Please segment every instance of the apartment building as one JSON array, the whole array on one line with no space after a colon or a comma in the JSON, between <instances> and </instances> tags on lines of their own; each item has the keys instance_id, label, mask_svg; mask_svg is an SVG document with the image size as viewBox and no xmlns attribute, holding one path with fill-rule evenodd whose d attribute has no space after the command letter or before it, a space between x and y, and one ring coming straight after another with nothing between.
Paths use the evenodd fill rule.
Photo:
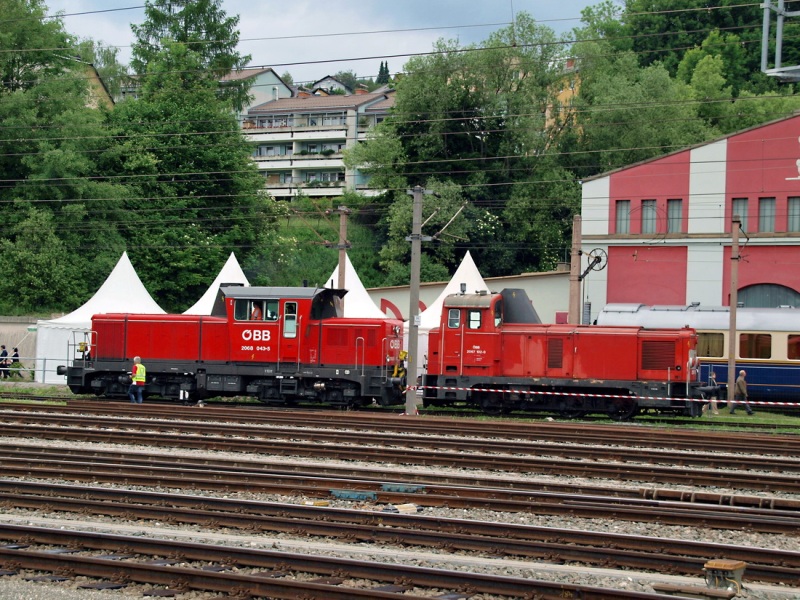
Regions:
<instances>
[{"instance_id":1,"label":"apartment building","mask_svg":"<svg viewBox=\"0 0 800 600\"><path fill-rule=\"evenodd\" d=\"M365 138L369 129L385 118L394 102L394 95L390 89L371 93L359 92L352 95L337 94L324 96L301 93L296 97L271 100L249 109L243 123L243 131L254 147L253 157L265 179L265 187L274 198L290 198L302 193L311 197L339 197L346 189L370 193L366 179L356 170L346 170L342 158L342 151Z\"/></svg>"}]
</instances>

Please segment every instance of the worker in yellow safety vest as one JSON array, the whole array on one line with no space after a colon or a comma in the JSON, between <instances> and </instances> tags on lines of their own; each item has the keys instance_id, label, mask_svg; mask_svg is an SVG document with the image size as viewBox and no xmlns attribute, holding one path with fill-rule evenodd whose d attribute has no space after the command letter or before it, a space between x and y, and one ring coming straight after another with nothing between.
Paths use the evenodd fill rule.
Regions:
<instances>
[{"instance_id":1,"label":"worker in yellow safety vest","mask_svg":"<svg viewBox=\"0 0 800 600\"><path fill-rule=\"evenodd\" d=\"M132 360L134 362L131 373L131 384L129 388L128 394L131 403L136 403L141 404L143 401L143 392L146 381L146 369L145 365L141 363L141 358L137 356Z\"/></svg>"}]
</instances>

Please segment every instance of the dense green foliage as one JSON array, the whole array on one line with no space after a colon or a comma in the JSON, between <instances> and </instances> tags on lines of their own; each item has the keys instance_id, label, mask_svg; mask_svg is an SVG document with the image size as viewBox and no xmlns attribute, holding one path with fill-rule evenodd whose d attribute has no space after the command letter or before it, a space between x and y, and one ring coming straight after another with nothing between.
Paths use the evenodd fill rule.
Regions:
<instances>
[{"instance_id":1,"label":"dense green foliage","mask_svg":"<svg viewBox=\"0 0 800 600\"><path fill-rule=\"evenodd\" d=\"M60 19L46 19L45 0L0 0L5 21L0 36L0 165L4 181L0 188L0 312L13 314L73 309L95 292L125 249L149 291L166 310L180 311L197 301L233 250L252 283L276 285L324 284L337 263L338 217L326 212L344 205L353 211L348 225L349 255L366 286L406 284L409 279L411 188L417 184L436 194L424 196L424 216L422 281L447 279L468 249L485 277L551 269L568 256L572 217L580 208L580 180L787 115L800 107L793 84L783 84L760 73L761 8L735 0L605 0L585 10L581 26L563 39L525 13L478 45L439 40L431 53L410 59L395 82L394 113L344 156L347 164L370 176L373 188L387 190L377 199L351 192L334 199L275 202L266 192L233 113L249 99L248 81L221 83L225 75L250 60L237 52L239 18L225 15L220 0L147 0L145 21L136 26L132 65L139 98L102 109L89 93L90 61L114 95L131 82L114 49L66 34ZM333 75L348 85L374 88L389 82L388 62L382 62L374 80L343 70ZM799 25L786 19L784 63L799 64L800 50L790 43Z\"/></svg>"}]
</instances>

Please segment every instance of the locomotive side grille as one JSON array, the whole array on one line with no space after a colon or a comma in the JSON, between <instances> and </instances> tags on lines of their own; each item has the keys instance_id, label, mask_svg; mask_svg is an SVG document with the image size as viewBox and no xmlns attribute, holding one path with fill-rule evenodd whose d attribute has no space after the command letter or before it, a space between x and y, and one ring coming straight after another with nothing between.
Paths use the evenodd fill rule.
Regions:
<instances>
[{"instance_id":1,"label":"locomotive side grille","mask_svg":"<svg viewBox=\"0 0 800 600\"><path fill-rule=\"evenodd\" d=\"M673 342L669 341L644 340L642 343L642 358L641 366L642 370L665 370L674 367L675 355L675 346Z\"/></svg>"},{"instance_id":2,"label":"locomotive side grille","mask_svg":"<svg viewBox=\"0 0 800 600\"><path fill-rule=\"evenodd\" d=\"M548 339L547 348L547 369L563 369L563 339L559 338L552 338Z\"/></svg>"},{"instance_id":3,"label":"locomotive side grille","mask_svg":"<svg viewBox=\"0 0 800 600\"><path fill-rule=\"evenodd\" d=\"M332 346L346 346L348 343L348 331L344 329L334 328L328 328L326 331L326 344Z\"/></svg>"}]
</instances>

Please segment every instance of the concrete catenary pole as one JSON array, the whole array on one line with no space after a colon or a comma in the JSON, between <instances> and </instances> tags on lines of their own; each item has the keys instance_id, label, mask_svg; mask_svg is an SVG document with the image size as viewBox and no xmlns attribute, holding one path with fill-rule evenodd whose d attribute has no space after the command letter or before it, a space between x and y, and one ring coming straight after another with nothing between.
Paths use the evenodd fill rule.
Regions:
<instances>
[{"instance_id":1,"label":"concrete catenary pole","mask_svg":"<svg viewBox=\"0 0 800 600\"><path fill-rule=\"evenodd\" d=\"M731 231L732 237L730 264L730 289L729 298L730 302L728 340L728 358L727 397L729 403L733 402L735 383L737 377L736 368L736 360L738 345L736 326L737 320L738 290L738 267L740 258L739 253L739 233L741 225L741 219L739 215L734 215L732 219Z\"/></svg>"},{"instance_id":2,"label":"concrete catenary pole","mask_svg":"<svg viewBox=\"0 0 800 600\"><path fill-rule=\"evenodd\" d=\"M405 411L407 415L417 415L416 386L417 371L419 362L418 352L419 340L419 297L421 250L422 206L424 190L419 186L415 186L410 192L413 197L412 224L412 231L407 240L411 241L410 292L408 323L408 360L407 383L412 389L408 390L406 394Z\"/></svg>"},{"instance_id":3,"label":"concrete catenary pole","mask_svg":"<svg viewBox=\"0 0 800 600\"><path fill-rule=\"evenodd\" d=\"M580 278L581 246L582 242L581 229L582 223L580 215L574 215L573 220L572 243L570 262L569 297L568 324L579 324L581 316L581 282Z\"/></svg>"}]
</instances>

